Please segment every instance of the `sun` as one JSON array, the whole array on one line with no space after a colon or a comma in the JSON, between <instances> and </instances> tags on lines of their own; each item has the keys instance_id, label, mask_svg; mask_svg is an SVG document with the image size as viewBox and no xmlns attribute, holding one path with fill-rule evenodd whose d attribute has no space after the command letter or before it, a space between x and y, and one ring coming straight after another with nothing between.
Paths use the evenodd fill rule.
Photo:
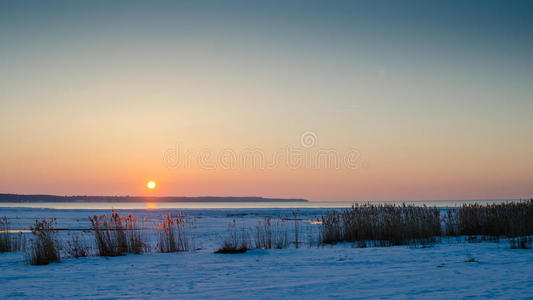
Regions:
<instances>
[{"instance_id":1,"label":"sun","mask_svg":"<svg viewBox=\"0 0 533 300\"><path fill-rule=\"evenodd\" d=\"M156 185L156 182L152 180L150 181L148 181L147 184L147 188L151 190L155 189Z\"/></svg>"}]
</instances>

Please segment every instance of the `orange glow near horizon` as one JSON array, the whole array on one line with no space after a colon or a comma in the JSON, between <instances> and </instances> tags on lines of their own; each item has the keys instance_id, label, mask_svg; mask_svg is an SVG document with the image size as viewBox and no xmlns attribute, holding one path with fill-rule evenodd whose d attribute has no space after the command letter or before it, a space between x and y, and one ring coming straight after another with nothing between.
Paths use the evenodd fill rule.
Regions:
<instances>
[{"instance_id":1,"label":"orange glow near horizon","mask_svg":"<svg viewBox=\"0 0 533 300\"><path fill-rule=\"evenodd\" d=\"M320 202L509 199L533 198L533 51L531 1L510 4L486 5L478 15L478 3L461 4L460 14L450 5L381 5L372 1L362 6L351 1L338 5L308 5L305 15L299 13L300 5L249 1L246 5L221 4L212 13L209 5L195 1L186 5L171 1L152 6L148 1L101 6L90 1L47 3L47 13L40 13L22 1L0 1L0 193L71 196L143 196L143 203L163 201L156 197L237 197L300 198Z\"/></svg>"},{"instance_id":2,"label":"orange glow near horizon","mask_svg":"<svg viewBox=\"0 0 533 300\"><path fill-rule=\"evenodd\" d=\"M153 203L149 202L151 203L146 203L146 209L150 210L157 209L157 203Z\"/></svg>"}]
</instances>

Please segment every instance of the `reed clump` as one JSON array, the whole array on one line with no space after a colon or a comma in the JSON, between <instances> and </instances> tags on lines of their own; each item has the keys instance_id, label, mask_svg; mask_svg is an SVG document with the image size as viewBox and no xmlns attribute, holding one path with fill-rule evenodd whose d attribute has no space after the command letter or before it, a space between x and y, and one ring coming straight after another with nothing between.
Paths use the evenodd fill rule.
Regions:
<instances>
[{"instance_id":1,"label":"reed clump","mask_svg":"<svg viewBox=\"0 0 533 300\"><path fill-rule=\"evenodd\" d=\"M125 215L121 215L113 210L110 215L88 216L94 233L99 256L119 256L127 253L138 254L145 252L147 245L144 241L142 233L142 230L137 223L137 219L133 214Z\"/></svg>"},{"instance_id":2,"label":"reed clump","mask_svg":"<svg viewBox=\"0 0 533 300\"><path fill-rule=\"evenodd\" d=\"M251 248L249 242L249 238L247 230L243 227L239 229L235 220L228 226L228 234L224 241L219 249L215 251L215 253L222 254L235 254L244 253Z\"/></svg>"},{"instance_id":3,"label":"reed clump","mask_svg":"<svg viewBox=\"0 0 533 300\"><path fill-rule=\"evenodd\" d=\"M46 265L52 262L56 262L60 261L59 246L56 237L56 230L54 230L54 225L57 219L51 219L49 220L43 219L41 220L36 220L34 226L30 227L32 233L32 237L30 240L31 244L26 255L27 261L32 265Z\"/></svg>"},{"instance_id":4,"label":"reed clump","mask_svg":"<svg viewBox=\"0 0 533 300\"><path fill-rule=\"evenodd\" d=\"M446 229L448 235L462 235L471 236L480 235L498 237L519 237L533 235L533 199L527 201L504 203L499 203L483 205L479 204L463 204L460 208L449 211Z\"/></svg>"},{"instance_id":5,"label":"reed clump","mask_svg":"<svg viewBox=\"0 0 533 300\"><path fill-rule=\"evenodd\" d=\"M158 240L157 247L160 253L180 252L191 251L194 249L192 236L189 231L193 227L195 220L189 220L183 212L179 212L177 216L174 216L170 213L162 216L162 221L154 225L155 230L158 232Z\"/></svg>"},{"instance_id":6,"label":"reed clump","mask_svg":"<svg viewBox=\"0 0 533 300\"><path fill-rule=\"evenodd\" d=\"M15 234L10 231L10 220L5 216L0 219L0 253L7 252L11 252L24 251L25 247L25 236L21 233Z\"/></svg>"},{"instance_id":7,"label":"reed clump","mask_svg":"<svg viewBox=\"0 0 533 300\"><path fill-rule=\"evenodd\" d=\"M329 212L321 218L321 222L320 239L322 243L353 242L371 242L378 246L383 246L402 245L414 243L427 243L434 242L436 237L441 236L440 211L436 207L418 206L411 205L369 204L354 204L351 208Z\"/></svg>"},{"instance_id":8,"label":"reed clump","mask_svg":"<svg viewBox=\"0 0 533 300\"><path fill-rule=\"evenodd\" d=\"M330 211L320 218L320 220L315 223L320 224L319 235L319 242L327 244L336 244L334 243L345 241L345 230L343 226L342 213L337 211Z\"/></svg>"}]
</instances>

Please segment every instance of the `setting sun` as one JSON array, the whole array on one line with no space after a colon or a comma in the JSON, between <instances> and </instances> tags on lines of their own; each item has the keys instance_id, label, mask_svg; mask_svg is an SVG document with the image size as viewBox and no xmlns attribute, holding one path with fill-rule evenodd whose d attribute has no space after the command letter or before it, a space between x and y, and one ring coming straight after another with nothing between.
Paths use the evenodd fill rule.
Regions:
<instances>
[{"instance_id":1,"label":"setting sun","mask_svg":"<svg viewBox=\"0 0 533 300\"><path fill-rule=\"evenodd\" d=\"M154 181L149 181L147 184L147 188L152 190L155 189L156 185L156 182Z\"/></svg>"}]
</instances>

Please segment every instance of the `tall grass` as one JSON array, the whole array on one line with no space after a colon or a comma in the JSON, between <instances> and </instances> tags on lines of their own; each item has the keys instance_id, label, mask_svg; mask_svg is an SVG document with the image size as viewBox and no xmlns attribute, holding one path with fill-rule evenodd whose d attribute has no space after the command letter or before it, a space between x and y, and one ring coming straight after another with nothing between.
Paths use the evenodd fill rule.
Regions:
<instances>
[{"instance_id":1,"label":"tall grass","mask_svg":"<svg viewBox=\"0 0 533 300\"><path fill-rule=\"evenodd\" d=\"M330 211L321 217L321 221L316 222L320 224L319 237L319 242L329 244L334 244L338 242L345 241L345 229L343 226L342 213L337 211Z\"/></svg>"},{"instance_id":2,"label":"tall grass","mask_svg":"<svg viewBox=\"0 0 533 300\"><path fill-rule=\"evenodd\" d=\"M57 219L52 219L48 220L44 219L42 220L36 220L34 226L30 227L32 233L31 244L26 255L28 262L32 265L46 265L52 262L56 262L60 260L58 241L56 238L56 232L54 229L54 225Z\"/></svg>"},{"instance_id":3,"label":"tall grass","mask_svg":"<svg viewBox=\"0 0 533 300\"><path fill-rule=\"evenodd\" d=\"M306 235L307 247L311 248L314 247L318 247L321 245L321 241L319 239L320 235L319 232L321 232L320 227L318 226L314 226L320 223L320 221L310 221L310 225L306 227Z\"/></svg>"},{"instance_id":4,"label":"tall grass","mask_svg":"<svg viewBox=\"0 0 533 300\"><path fill-rule=\"evenodd\" d=\"M422 243L433 242L437 236L441 235L440 213L438 208L432 207L419 207L411 205L367 204L354 204L351 208L329 212L321 218L320 240L324 243L353 242L369 241L379 246L401 245L413 243Z\"/></svg>"},{"instance_id":5,"label":"tall grass","mask_svg":"<svg viewBox=\"0 0 533 300\"><path fill-rule=\"evenodd\" d=\"M520 237L510 238L510 248L513 249L531 249L532 247L533 242L533 238L528 236L524 236Z\"/></svg>"},{"instance_id":6,"label":"tall grass","mask_svg":"<svg viewBox=\"0 0 533 300\"><path fill-rule=\"evenodd\" d=\"M4 215L4 217L0 219L0 253L5 252L11 252L12 250L12 246L9 228L9 220Z\"/></svg>"},{"instance_id":7,"label":"tall grass","mask_svg":"<svg viewBox=\"0 0 533 300\"><path fill-rule=\"evenodd\" d=\"M234 254L243 253L250 249L249 239L248 232L245 227L238 228L235 219L233 222L229 224L228 229L228 233L222 244L219 248L215 253L224 254Z\"/></svg>"},{"instance_id":8,"label":"tall grass","mask_svg":"<svg viewBox=\"0 0 533 300\"><path fill-rule=\"evenodd\" d=\"M116 256L123 255L127 253L138 254L145 252L147 245L144 241L141 228L137 225L137 219L133 214L125 215L120 215L115 211L113 210L110 215L90 216L89 217L95 236L96 243L98 250L99 256Z\"/></svg>"},{"instance_id":9,"label":"tall grass","mask_svg":"<svg viewBox=\"0 0 533 300\"><path fill-rule=\"evenodd\" d=\"M16 234L10 232L10 220L5 216L0 219L0 253L5 252L9 252L24 251L25 247L25 237L22 233Z\"/></svg>"},{"instance_id":10,"label":"tall grass","mask_svg":"<svg viewBox=\"0 0 533 300\"><path fill-rule=\"evenodd\" d=\"M444 224L444 235L447 236L457 236L461 235L460 225L460 221L457 214L457 210L455 209L448 209L446 213L442 216L442 221Z\"/></svg>"},{"instance_id":11,"label":"tall grass","mask_svg":"<svg viewBox=\"0 0 533 300\"><path fill-rule=\"evenodd\" d=\"M154 225L154 227L158 233L158 240L157 247L160 253L179 252L190 251L194 249L192 235L190 234L190 230L194 223L194 220L189 220L183 212L181 212L175 217L170 213L162 216L162 221Z\"/></svg>"},{"instance_id":12,"label":"tall grass","mask_svg":"<svg viewBox=\"0 0 533 300\"><path fill-rule=\"evenodd\" d=\"M445 221L446 235L465 235L469 236L480 235L498 237L517 237L533 235L533 199L528 201L505 203L500 203L483 205L477 204L463 204L459 209L451 209L448 213L448 217Z\"/></svg>"},{"instance_id":13,"label":"tall grass","mask_svg":"<svg viewBox=\"0 0 533 300\"><path fill-rule=\"evenodd\" d=\"M292 213L294 225L294 240L295 248L299 248L300 243L299 238L300 231L299 226L298 211L299 210L296 210L292 212Z\"/></svg>"},{"instance_id":14,"label":"tall grass","mask_svg":"<svg viewBox=\"0 0 533 300\"><path fill-rule=\"evenodd\" d=\"M254 235L255 248L262 249L270 249L274 248L279 249L286 248L289 243L289 239L288 230L286 225L284 221L280 220L273 220L269 217L265 217L262 221L259 221L255 228L255 237Z\"/></svg>"}]
</instances>

